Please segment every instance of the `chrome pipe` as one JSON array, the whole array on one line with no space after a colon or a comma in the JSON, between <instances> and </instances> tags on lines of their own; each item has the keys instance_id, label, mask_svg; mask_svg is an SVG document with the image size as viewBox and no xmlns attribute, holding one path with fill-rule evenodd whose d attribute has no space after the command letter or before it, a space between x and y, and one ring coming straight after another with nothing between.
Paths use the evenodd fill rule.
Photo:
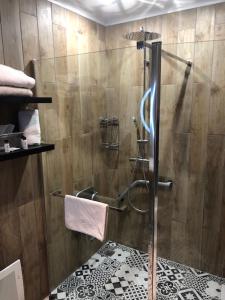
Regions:
<instances>
[{"instance_id":1,"label":"chrome pipe","mask_svg":"<svg viewBox=\"0 0 225 300\"><path fill-rule=\"evenodd\" d=\"M161 54L166 55L174 59L186 64L187 66L192 67L192 62L188 60L186 60L178 56L163 49L161 49ZM152 45L154 44L150 44L146 42L141 42L143 43L143 47L148 47L146 48L152 49Z\"/></svg>"},{"instance_id":2,"label":"chrome pipe","mask_svg":"<svg viewBox=\"0 0 225 300\"><path fill-rule=\"evenodd\" d=\"M149 156L149 161L151 161L151 166L149 166L149 179L152 183L149 191L150 203L149 207L150 229L149 258L149 265L151 268L149 279L149 299L154 300L156 299L156 270L157 248L157 219L158 197L158 180L159 182L158 173L159 149L159 133L160 111L160 102L161 68L161 54L162 42L154 42L149 50L152 54L152 61L151 84L151 96L150 111L149 134L149 139L150 143L149 147L150 151Z\"/></svg>"}]
</instances>

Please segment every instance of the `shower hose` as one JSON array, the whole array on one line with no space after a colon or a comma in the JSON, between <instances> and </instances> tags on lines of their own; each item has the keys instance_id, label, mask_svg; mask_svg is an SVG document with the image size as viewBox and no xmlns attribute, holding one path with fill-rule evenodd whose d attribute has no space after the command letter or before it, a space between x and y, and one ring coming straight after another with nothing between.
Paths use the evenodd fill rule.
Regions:
<instances>
[{"instance_id":1,"label":"shower hose","mask_svg":"<svg viewBox=\"0 0 225 300\"><path fill-rule=\"evenodd\" d=\"M141 98L140 110L140 114L141 122L145 129L149 134L150 135L151 130L147 123L146 123L144 115L145 105L145 104L151 93L151 88L149 88L145 93L142 99ZM128 202L131 207L137 212L142 214L146 214L149 210L150 209L146 209L146 210L138 208L134 205L130 196L130 193L128 189ZM144 162L142 164L142 171L144 179L146 183L145 185L147 190L148 190L149 193L149 185L146 176L146 174ZM132 174L132 178L134 178L136 172L137 166L138 161L136 160L133 170ZM140 145L139 148L139 153L142 158L142 154L140 148L143 145ZM153 111L151 106L151 112ZM151 127L151 123L150 121L150 125ZM153 92L154 94L154 89ZM152 121L152 118L151 119ZM144 148L144 145L143 146Z\"/></svg>"}]
</instances>

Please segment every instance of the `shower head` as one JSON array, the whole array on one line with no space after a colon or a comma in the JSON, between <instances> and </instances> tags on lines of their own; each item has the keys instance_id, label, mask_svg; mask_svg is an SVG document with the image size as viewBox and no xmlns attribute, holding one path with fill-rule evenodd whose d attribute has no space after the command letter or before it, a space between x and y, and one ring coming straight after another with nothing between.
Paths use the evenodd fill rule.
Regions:
<instances>
[{"instance_id":1,"label":"shower head","mask_svg":"<svg viewBox=\"0 0 225 300\"><path fill-rule=\"evenodd\" d=\"M124 35L125 39L131 40L139 42L154 40L160 38L161 36L160 34L153 32L147 32L142 29L139 31L135 32L131 32L127 33Z\"/></svg>"}]
</instances>

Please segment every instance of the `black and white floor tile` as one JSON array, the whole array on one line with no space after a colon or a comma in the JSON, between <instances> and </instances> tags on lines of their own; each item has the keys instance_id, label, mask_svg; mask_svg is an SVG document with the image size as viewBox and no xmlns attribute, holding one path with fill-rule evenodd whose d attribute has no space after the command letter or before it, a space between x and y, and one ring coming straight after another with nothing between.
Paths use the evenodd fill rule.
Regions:
<instances>
[{"instance_id":1,"label":"black and white floor tile","mask_svg":"<svg viewBox=\"0 0 225 300\"><path fill-rule=\"evenodd\" d=\"M50 294L50 300L77 300L81 299L86 300L147 300L148 270L148 254L139 251L111 241L109 241L82 266L72 274ZM162 258L158 258L157 269L157 300L225 300L225 279L167 260Z\"/></svg>"}]
</instances>

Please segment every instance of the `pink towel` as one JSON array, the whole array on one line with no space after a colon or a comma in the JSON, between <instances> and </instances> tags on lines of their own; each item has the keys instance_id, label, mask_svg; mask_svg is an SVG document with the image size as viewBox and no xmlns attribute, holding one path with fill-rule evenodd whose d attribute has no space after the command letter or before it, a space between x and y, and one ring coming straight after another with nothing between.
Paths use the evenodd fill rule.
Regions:
<instances>
[{"instance_id":1,"label":"pink towel","mask_svg":"<svg viewBox=\"0 0 225 300\"><path fill-rule=\"evenodd\" d=\"M26 75L25 73L19 70L14 69L8 66L0 64L0 85L3 86L7 86L20 87L24 88L31 89L34 87L35 83L35 79Z\"/></svg>"},{"instance_id":2,"label":"pink towel","mask_svg":"<svg viewBox=\"0 0 225 300\"><path fill-rule=\"evenodd\" d=\"M29 96L29 97L33 96L33 94L31 90L23 88L18 88L6 86L0 86L0 95L9 96L7 95L20 96Z\"/></svg>"},{"instance_id":3,"label":"pink towel","mask_svg":"<svg viewBox=\"0 0 225 300\"><path fill-rule=\"evenodd\" d=\"M106 237L107 226L108 216L108 205L103 203L86 199L73 196L66 195L65 200L65 224L67 228L76 231L92 236L96 238L101 241L104 241Z\"/></svg>"}]
</instances>

